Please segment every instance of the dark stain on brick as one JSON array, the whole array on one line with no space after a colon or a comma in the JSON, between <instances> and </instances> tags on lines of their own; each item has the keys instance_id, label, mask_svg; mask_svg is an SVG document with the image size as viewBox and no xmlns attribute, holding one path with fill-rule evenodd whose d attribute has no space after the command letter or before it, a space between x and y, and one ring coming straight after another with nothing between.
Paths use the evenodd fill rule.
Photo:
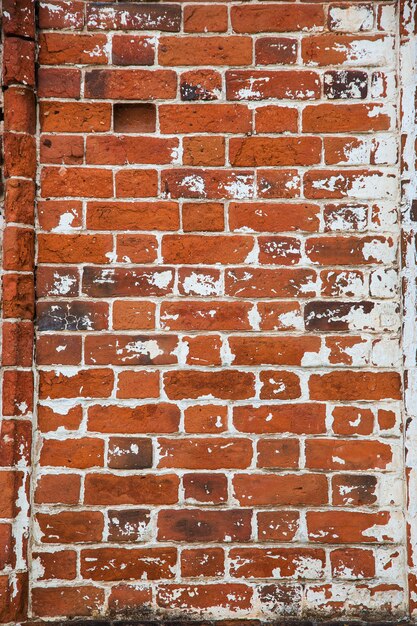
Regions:
<instances>
[{"instance_id":1,"label":"dark stain on brick","mask_svg":"<svg viewBox=\"0 0 417 626\"><path fill-rule=\"evenodd\" d=\"M63 302L42 302L37 304L37 315L38 329L41 331L71 331L94 330L101 330L107 327L107 305L104 303L95 303L80 301L73 301L69 303Z\"/></svg>"},{"instance_id":2,"label":"dark stain on brick","mask_svg":"<svg viewBox=\"0 0 417 626\"><path fill-rule=\"evenodd\" d=\"M108 514L109 520L109 532L108 537L109 541L122 542L135 542L141 540L150 522L150 514L149 510L143 509L129 509L125 510L109 510Z\"/></svg>"},{"instance_id":3,"label":"dark stain on brick","mask_svg":"<svg viewBox=\"0 0 417 626\"><path fill-rule=\"evenodd\" d=\"M364 314L369 314L374 308L374 303L369 301L355 302L337 302L314 301L306 303L304 314L306 330L327 331L338 331L349 330L349 320L348 316L357 312Z\"/></svg>"},{"instance_id":4,"label":"dark stain on brick","mask_svg":"<svg viewBox=\"0 0 417 626\"><path fill-rule=\"evenodd\" d=\"M120 437L111 437L109 444L109 454L108 466L113 469L140 469L152 467L152 441L146 438Z\"/></svg>"},{"instance_id":5,"label":"dark stain on brick","mask_svg":"<svg viewBox=\"0 0 417 626\"><path fill-rule=\"evenodd\" d=\"M363 99L367 97L368 91L368 78L366 72L360 71L349 71L329 71L324 74L324 90L325 96L329 99Z\"/></svg>"}]
</instances>

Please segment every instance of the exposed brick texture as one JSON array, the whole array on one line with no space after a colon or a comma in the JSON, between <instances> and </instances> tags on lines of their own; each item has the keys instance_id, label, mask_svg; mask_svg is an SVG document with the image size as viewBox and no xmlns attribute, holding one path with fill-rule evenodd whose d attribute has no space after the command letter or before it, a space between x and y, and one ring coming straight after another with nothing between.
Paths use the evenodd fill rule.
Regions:
<instances>
[{"instance_id":1,"label":"exposed brick texture","mask_svg":"<svg viewBox=\"0 0 417 626\"><path fill-rule=\"evenodd\" d=\"M0 450L0 623L89 618L248 620L248 624L294 618L394 620L416 614L417 569L415 503L416 338L408 317L415 318L415 176L412 88L412 2L234 1L119 2L3 0L3 42L4 130L2 138L5 227L2 236L2 422ZM406 498L404 470L411 484Z\"/></svg>"}]
</instances>

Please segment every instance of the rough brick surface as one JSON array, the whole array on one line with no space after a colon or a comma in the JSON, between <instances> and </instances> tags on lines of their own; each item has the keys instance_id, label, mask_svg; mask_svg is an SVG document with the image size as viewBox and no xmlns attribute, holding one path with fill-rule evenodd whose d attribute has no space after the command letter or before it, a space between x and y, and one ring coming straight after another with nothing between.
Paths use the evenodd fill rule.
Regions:
<instances>
[{"instance_id":1,"label":"rough brick surface","mask_svg":"<svg viewBox=\"0 0 417 626\"><path fill-rule=\"evenodd\" d=\"M404 432L408 443L407 470L411 495L415 479L416 339L408 317L415 317L415 172L410 85L414 59L411 0L358 2L224 1L121 2L3 0L4 180L2 379L3 417L0 446L0 623L121 616L151 619L279 620L289 618L397 619L417 612L416 504L412 498L408 513L404 487Z\"/></svg>"}]
</instances>

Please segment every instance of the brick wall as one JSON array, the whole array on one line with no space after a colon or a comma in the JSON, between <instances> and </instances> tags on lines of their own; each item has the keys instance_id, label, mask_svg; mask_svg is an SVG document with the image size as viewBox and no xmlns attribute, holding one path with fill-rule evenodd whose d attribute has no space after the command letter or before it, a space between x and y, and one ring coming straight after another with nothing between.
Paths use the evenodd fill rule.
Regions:
<instances>
[{"instance_id":1,"label":"brick wall","mask_svg":"<svg viewBox=\"0 0 417 626\"><path fill-rule=\"evenodd\" d=\"M122 615L152 618L274 619L292 617L396 619L414 611L415 566L412 545L416 528L413 497L407 514L404 470L414 480L415 337L401 341L415 316L415 231L413 225L413 107L409 107L413 58L411 3L369 2L110 2L3 0L5 112L4 156L6 186L3 275L3 465L5 555L0 594L3 621ZM36 367L32 367L33 309L33 213L36 169ZM406 357L406 404L403 400L403 353ZM409 425L406 464L403 425Z\"/></svg>"}]
</instances>

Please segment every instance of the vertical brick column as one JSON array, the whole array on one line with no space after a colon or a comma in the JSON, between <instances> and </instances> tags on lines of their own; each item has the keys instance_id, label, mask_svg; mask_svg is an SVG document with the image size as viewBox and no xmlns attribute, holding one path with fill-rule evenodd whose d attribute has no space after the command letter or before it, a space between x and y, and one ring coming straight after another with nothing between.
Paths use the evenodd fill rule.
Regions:
<instances>
[{"instance_id":1,"label":"vertical brick column","mask_svg":"<svg viewBox=\"0 0 417 626\"><path fill-rule=\"evenodd\" d=\"M417 235L417 213L416 126L417 93L416 82L417 52L416 29L416 4L411 0L403 0L400 4L400 60L399 75L401 79L400 89L401 101L401 136L402 158L401 176L402 248L402 282L403 314L402 337L404 368L404 413L405 435L405 467L407 482L407 561L409 568L408 582L409 602L409 616L414 620L417 614L417 457L417 343L417 257L416 253Z\"/></svg>"},{"instance_id":2,"label":"vertical brick column","mask_svg":"<svg viewBox=\"0 0 417 626\"><path fill-rule=\"evenodd\" d=\"M25 618L27 611L27 545L29 529L29 486L33 401L33 327L34 305L34 208L36 165L35 133L36 129L35 82L35 2L31 0L4 0L2 4L2 38L3 48L2 81L4 97L3 168L4 190L4 224L1 268L2 276L2 347L1 351L2 413L0 449L0 552L0 622L14 622Z\"/></svg>"}]
</instances>

